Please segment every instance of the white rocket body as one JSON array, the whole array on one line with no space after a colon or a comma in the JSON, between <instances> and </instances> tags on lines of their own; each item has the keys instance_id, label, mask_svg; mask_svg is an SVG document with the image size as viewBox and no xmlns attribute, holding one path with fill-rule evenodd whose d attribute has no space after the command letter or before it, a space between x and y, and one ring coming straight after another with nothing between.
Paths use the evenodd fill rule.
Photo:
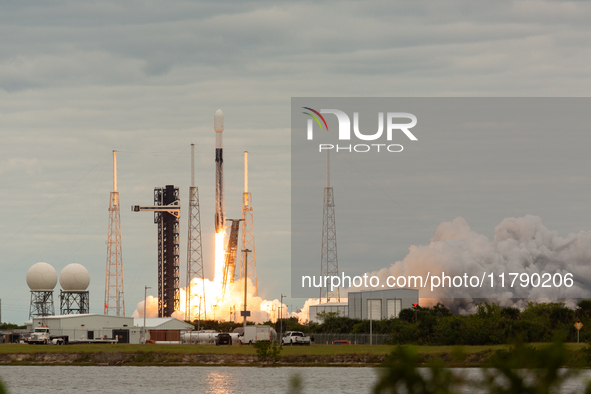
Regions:
<instances>
[{"instance_id":1,"label":"white rocket body","mask_svg":"<svg viewBox=\"0 0 591 394\"><path fill-rule=\"evenodd\" d=\"M223 177L223 145L222 134L224 130L224 115L221 109L219 109L215 112L214 121L214 128L216 135L215 155L216 169L216 177L215 200L216 207L215 212L215 229L216 233L223 231L225 228L225 214L223 186L224 186Z\"/></svg>"}]
</instances>

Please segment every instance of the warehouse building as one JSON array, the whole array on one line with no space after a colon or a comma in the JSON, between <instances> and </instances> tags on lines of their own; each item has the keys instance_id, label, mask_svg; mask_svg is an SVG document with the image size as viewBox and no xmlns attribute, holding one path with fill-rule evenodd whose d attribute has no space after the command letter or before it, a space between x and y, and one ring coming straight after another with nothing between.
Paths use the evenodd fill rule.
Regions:
<instances>
[{"instance_id":1,"label":"warehouse building","mask_svg":"<svg viewBox=\"0 0 591 394\"><path fill-rule=\"evenodd\" d=\"M190 324L172 317L165 318L145 318L146 329L148 333L147 339L155 341L157 343L180 343L181 339L181 331L186 332L194 329L194 326ZM134 318L134 325L141 329L144 324L144 318Z\"/></svg>"},{"instance_id":2,"label":"warehouse building","mask_svg":"<svg viewBox=\"0 0 591 394\"><path fill-rule=\"evenodd\" d=\"M65 315L38 317L33 318L31 322L27 322L27 327L28 331L32 331L36 327L46 325L52 335L66 335L72 340L87 340L106 339L113 340L117 339L119 343L140 343L141 332L139 327L134 327L134 320L132 317L101 315L100 314L75 314L71 315Z\"/></svg>"},{"instance_id":3,"label":"warehouse building","mask_svg":"<svg viewBox=\"0 0 591 394\"><path fill-rule=\"evenodd\" d=\"M387 289L383 290L376 290L353 292L348 292L348 302L319 304L320 305L313 305L309 307L309 322L322 323L322 318L323 312L335 312L342 316L347 316L350 318L366 320L371 319L375 320L397 318L402 309L412 308L414 303L418 303L419 297L418 290L412 289Z\"/></svg>"},{"instance_id":4,"label":"warehouse building","mask_svg":"<svg viewBox=\"0 0 591 394\"><path fill-rule=\"evenodd\" d=\"M27 331L32 331L36 327L46 325L52 335L67 335L70 340L79 340L83 341L103 339L110 340L116 340L120 343L126 343L137 344L141 343L144 319L138 318L97 314L74 314L72 315L65 315L37 317L27 323ZM191 324L186 323L175 318L168 318L146 318L146 324L147 338L160 343L179 343L181 338L180 332L194 329Z\"/></svg>"}]
</instances>

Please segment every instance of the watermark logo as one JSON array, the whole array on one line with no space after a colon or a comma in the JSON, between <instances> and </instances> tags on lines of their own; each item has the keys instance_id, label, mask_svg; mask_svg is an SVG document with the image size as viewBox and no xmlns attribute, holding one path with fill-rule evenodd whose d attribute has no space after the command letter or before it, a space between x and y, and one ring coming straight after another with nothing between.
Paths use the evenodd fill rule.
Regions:
<instances>
[{"instance_id":1,"label":"watermark logo","mask_svg":"<svg viewBox=\"0 0 591 394\"><path fill-rule=\"evenodd\" d=\"M362 133L359 126L359 112L353 112L353 133L356 139L363 141L375 141L383 137L385 129L386 141L392 141L395 132L401 132L412 141L418 141L417 137L409 130L417 125L417 118L414 114L402 112L387 112L384 117L384 112L378 112L378 130L374 133ZM335 115L338 122L338 137L339 141L350 141L352 138L350 117L343 111L336 109L321 109L318 111L309 107L301 107L307 111L302 113L310 117L307 121L307 140L314 140L314 120L318 125L321 130L326 129L328 132L328 125L325 118L322 114L331 114ZM403 146L399 144L365 144L347 145L319 144L319 151L328 150L354 152L364 153L373 150L380 152L380 148L385 148L381 151L396 152L402 152ZM400 122L406 118L407 122Z\"/></svg>"}]
</instances>

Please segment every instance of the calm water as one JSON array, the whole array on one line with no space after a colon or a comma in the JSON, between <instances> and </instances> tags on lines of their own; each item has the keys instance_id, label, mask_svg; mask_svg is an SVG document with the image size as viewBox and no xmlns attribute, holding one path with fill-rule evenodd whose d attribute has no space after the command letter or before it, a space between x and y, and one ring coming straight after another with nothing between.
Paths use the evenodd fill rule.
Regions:
<instances>
[{"instance_id":1,"label":"calm water","mask_svg":"<svg viewBox=\"0 0 591 394\"><path fill-rule=\"evenodd\" d=\"M0 376L11 394L92 393L140 393L145 394L166 392L231 394L238 393L274 394L288 393L290 377L298 373L303 379L304 393L340 394L345 393L359 394L370 393L377 379L377 368L324 368L320 367L308 368L291 367L269 368L245 367L96 367L52 366L0 366ZM560 392L581 392L585 381L591 379L591 370L584 370L578 378L567 381ZM456 373L462 374L467 380L477 380L481 375L482 369L454 369ZM474 393L474 390L465 389L464 393Z\"/></svg>"}]
</instances>

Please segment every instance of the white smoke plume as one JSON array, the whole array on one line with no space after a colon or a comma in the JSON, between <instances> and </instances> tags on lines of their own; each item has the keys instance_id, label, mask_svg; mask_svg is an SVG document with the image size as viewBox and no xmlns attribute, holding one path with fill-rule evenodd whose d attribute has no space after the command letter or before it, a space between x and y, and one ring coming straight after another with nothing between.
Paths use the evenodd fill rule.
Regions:
<instances>
[{"instance_id":1,"label":"white smoke plume","mask_svg":"<svg viewBox=\"0 0 591 394\"><path fill-rule=\"evenodd\" d=\"M206 303L207 319L210 320L243 322L239 312L243 309L244 293L244 284L241 280L233 283L229 283L223 300L219 300L212 294L209 300L206 293ZM251 312L251 316L246 319L257 323L262 323L269 320L276 321L282 313L284 319L289 317L286 303L282 305L278 299L272 300L264 300L262 297L254 296L250 290L254 288L249 278L247 286L247 309ZM146 317L158 317L158 297L148 296L146 306ZM181 310L174 312L172 316L180 320L185 320L186 292L186 288L180 288L180 300ZM144 301L140 301L137 305L135 310L132 316L136 318L142 318L144 314ZM199 280L195 279L192 284L192 294L199 294L198 290L201 284ZM213 283L206 279L206 289ZM194 297L193 305L198 305L198 298ZM193 312L191 321L198 317Z\"/></svg>"},{"instance_id":2,"label":"white smoke plume","mask_svg":"<svg viewBox=\"0 0 591 394\"><path fill-rule=\"evenodd\" d=\"M441 275L444 271L446 276L477 276L481 278L485 272L485 285L476 288L468 287L439 289L432 293L430 287L419 289L420 302L427 305L441 301L455 312L464 313L472 313L476 302L486 299L493 299L503 305L524 306L524 299L542 301L555 301L559 299L591 298L591 233L586 231L561 236L555 231L549 230L538 216L527 215L520 218L506 218L495 229L494 239L490 241L487 237L472 230L464 218L458 217L450 222L441 223L427 245L409 247L409 254L401 261L397 261L389 267L367 274L381 278L379 283L385 283L389 276L408 276L421 275L424 279L429 271L432 275ZM509 287L511 279L508 273L545 274L572 274L574 284L570 287L550 288L514 285ZM491 289L488 275L492 273L495 279L495 286ZM505 272L505 286L501 288L499 276Z\"/></svg>"},{"instance_id":3,"label":"white smoke plume","mask_svg":"<svg viewBox=\"0 0 591 394\"><path fill-rule=\"evenodd\" d=\"M466 220L461 217L440 224L427 245L410 246L407 256L385 268L366 274L379 277L380 284L385 284L389 276L421 276L425 278L427 274L452 276L485 276L485 284L481 287L438 288L432 293L429 286L419 289L420 304L426 307L441 301L455 313L474 313L476 304L484 300L491 300L503 306L523 307L528 300L543 302L591 298L591 232L583 231L562 236L546 227L539 216L526 215L520 218L506 218L496 227L493 240L472 230ZM545 274L573 274L573 287L520 287L518 278L514 287L508 286L513 278L508 273ZM260 322L278 318L280 300L267 301L248 294L248 309L253 311L253 321ZM229 306L241 305L243 294L242 282L228 285L230 297L218 306L216 320L229 320ZM309 322L309 306L319 304L318 299L307 299L299 313L290 313L302 322ZM157 316L157 299L150 296L147 301L147 317ZM367 290L371 287L340 288L341 300L346 301L348 291ZM137 306L134 317L143 317L143 300ZM505 286L501 288L499 276L505 273ZM492 272L496 285L491 289L489 276ZM181 289L181 305L184 310L185 291ZM173 316L183 320L185 314L182 310ZM575 301L569 301L567 305L574 307ZM208 319L213 317L208 310ZM285 303L282 310L287 311Z\"/></svg>"}]
</instances>

